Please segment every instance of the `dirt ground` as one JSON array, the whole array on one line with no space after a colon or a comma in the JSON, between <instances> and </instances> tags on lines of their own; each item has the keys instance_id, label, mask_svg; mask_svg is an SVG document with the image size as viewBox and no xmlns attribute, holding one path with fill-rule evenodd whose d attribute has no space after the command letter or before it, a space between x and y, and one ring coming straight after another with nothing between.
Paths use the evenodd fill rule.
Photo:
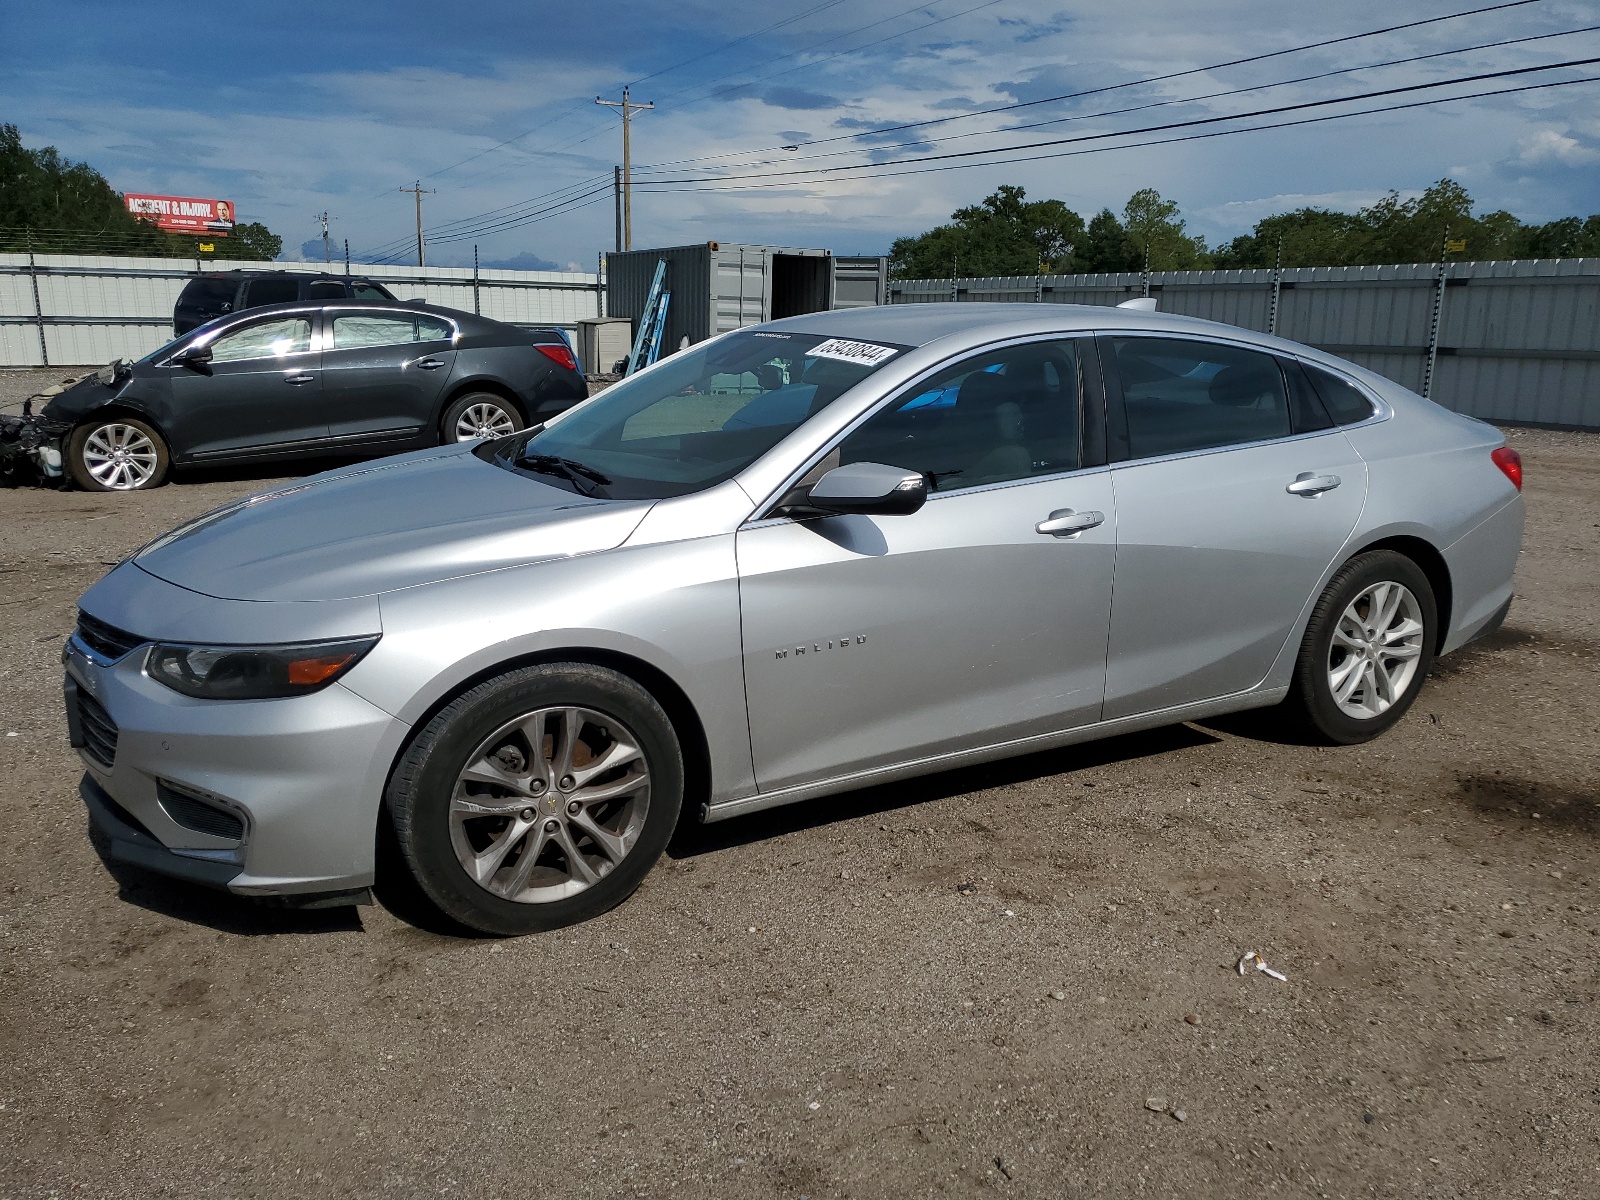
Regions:
<instances>
[{"instance_id":1,"label":"dirt ground","mask_svg":"<svg viewBox=\"0 0 1600 1200\"><path fill-rule=\"evenodd\" d=\"M107 868L91 848L60 707L58 654L78 595L113 562L163 529L270 480L212 474L132 497L35 490L0 492L0 1107L0 1197L740 1197L1075 1196L1586 1197L1600 1194L1600 436L1514 430L1526 467L1530 519L1515 608L1501 634L1439 662L1418 705L1391 734L1364 748L1324 749L1277 743L1239 719L1187 725L880 788L687 832L629 902L603 919L554 935L505 941L447 936L400 904L296 915ZM1240 977L1233 964L1253 949L1288 978Z\"/></svg>"}]
</instances>

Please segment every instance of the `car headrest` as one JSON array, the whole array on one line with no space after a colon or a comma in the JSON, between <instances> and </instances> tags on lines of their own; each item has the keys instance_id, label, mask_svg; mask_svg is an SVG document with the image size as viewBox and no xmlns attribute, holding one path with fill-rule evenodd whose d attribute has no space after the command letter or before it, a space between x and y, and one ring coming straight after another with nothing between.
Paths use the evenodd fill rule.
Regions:
<instances>
[{"instance_id":1,"label":"car headrest","mask_svg":"<svg viewBox=\"0 0 1600 1200\"><path fill-rule=\"evenodd\" d=\"M1212 380L1209 387L1209 395L1212 402L1219 405L1243 407L1256 403L1264 395L1275 395L1282 387L1275 372L1262 368L1242 366L1225 367Z\"/></svg>"}]
</instances>

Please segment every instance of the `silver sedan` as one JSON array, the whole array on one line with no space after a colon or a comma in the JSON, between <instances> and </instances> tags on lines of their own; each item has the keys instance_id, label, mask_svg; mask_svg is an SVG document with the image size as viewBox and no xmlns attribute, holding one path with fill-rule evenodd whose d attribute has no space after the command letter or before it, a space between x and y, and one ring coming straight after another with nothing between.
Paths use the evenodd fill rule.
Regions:
<instances>
[{"instance_id":1,"label":"silver sedan","mask_svg":"<svg viewBox=\"0 0 1600 1200\"><path fill-rule=\"evenodd\" d=\"M1307 347L1200 320L1106 308L970 304L893 307L818 314L730 332L672 356L534 431L332 471L213 512L147 545L86 592L65 656L70 732L87 768L81 792L114 857L241 894L319 905L365 899L382 841L442 912L477 930L511 935L596 916L632 893L686 812L707 822L888 780L1236 710L1266 708L1326 743L1360 743L1396 723L1415 700L1434 658L1494 629L1507 612L1523 523L1520 461L1495 429L1427 402L1387 379Z\"/></svg>"}]
</instances>

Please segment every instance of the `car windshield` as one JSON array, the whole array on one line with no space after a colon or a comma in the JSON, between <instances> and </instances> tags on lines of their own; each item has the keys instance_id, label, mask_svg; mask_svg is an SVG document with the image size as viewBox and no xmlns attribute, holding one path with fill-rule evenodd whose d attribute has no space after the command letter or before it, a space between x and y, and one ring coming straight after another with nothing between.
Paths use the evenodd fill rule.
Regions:
<instances>
[{"instance_id":1,"label":"car windshield","mask_svg":"<svg viewBox=\"0 0 1600 1200\"><path fill-rule=\"evenodd\" d=\"M477 453L505 468L537 475L542 480L585 495L622 499L665 498L699 491L733 477L845 392L904 351L905 346L815 335L761 330L738 332L678 353L643 375L618 383L547 428L483 444Z\"/></svg>"}]
</instances>

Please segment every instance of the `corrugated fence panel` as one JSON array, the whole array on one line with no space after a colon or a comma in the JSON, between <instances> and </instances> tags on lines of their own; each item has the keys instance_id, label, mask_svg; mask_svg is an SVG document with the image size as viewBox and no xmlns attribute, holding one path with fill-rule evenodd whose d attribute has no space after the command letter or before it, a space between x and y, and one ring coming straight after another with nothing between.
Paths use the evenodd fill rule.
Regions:
<instances>
[{"instance_id":1,"label":"corrugated fence panel","mask_svg":"<svg viewBox=\"0 0 1600 1200\"><path fill-rule=\"evenodd\" d=\"M31 266L27 254L0 253L0 366L41 366L40 324L51 364L70 366L96 365L117 357L138 358L170 340L173 306L197 265L193 259L159 259L104 256L36 255ZM588 273L485 270L478 275L477 306L484 316L518 325L556 326L574 334L580 320L598 315L597 276ZM418 298L464 311L474 311L474 274L471 268L354 266L351 274L380 281L402 299ZM343 264L289 263L207 261L205 271L266 269L341 274Z\"/></svg>"},{"instance_id":2,"label":"corrugated fence panel","mask_svg":"<svg viewBox=\"0 0 1600 1200\"><path fill-rule=\"evenodd\" d=\"M1013 301L1113 305L1149 290L1162 310L1262 331L1330 351L1419 392L1426 384L1430 349L1437 355L1430 389L1433 399L1455 410L1489 420L1600 429L1600 258L1447 264L1430 264L1272 270L1167 272L1096 275L890 281L891 303ZM1274 279L1280 282L1274 323L1272 298Z\"/></svg>"}]
</instances>

